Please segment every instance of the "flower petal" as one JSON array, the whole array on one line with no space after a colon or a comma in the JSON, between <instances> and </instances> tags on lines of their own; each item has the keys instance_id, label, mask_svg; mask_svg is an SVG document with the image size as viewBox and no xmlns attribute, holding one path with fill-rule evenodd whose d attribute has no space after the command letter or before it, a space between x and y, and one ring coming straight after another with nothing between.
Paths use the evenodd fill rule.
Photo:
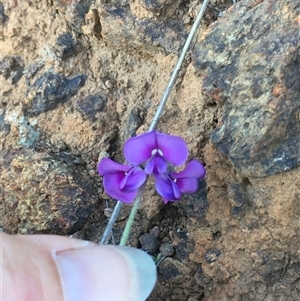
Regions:
<instances>
[{"instance_id":1,"label":"flower petal","mask_svg":"<svg viewBox=\"0 0 300 301\"><path fill-rule=\"evenodd\" d=\"M145 169L145 173L149 175L152 174L155 168L155 159L154 157L150 159L145 166L144 171Z\"/></svg>"},{"instance_id":2,"label":"flower petal","mask_svg":"<svg viewBox=\"0 0 300 301\"><path fill-rule=\"evenodd\" d=\"M199 161L195 160L191 160L187 165L183 171L176 173L171 173L171 176L178 179L183 178L196 178L201 179L205 177L206 172L204 166Z\"/></svg>"},{"instance_id":3,"label":"flower petal","mask_svg":"<svg viewBox=\"0 0 300 301\"><path fill-rule=\"evenodd\" d=\"M180 198L181 194L179 189L176 183L170 178L168 174L160 174L155 176L155 186L156 190L164 199L165 203L170 200L176 200Z\"/></svg>"},{"instance_id":4,"label":"flower petal","mask_svg":"<svg viewBox=\"0 0 300 301\"><path fill-rule=\"evenodd\" d=\"M184 140L178 136L170 135L158 132L155 132L158 150L159 148L163 153L163 157L174 165L177 166L184 164L188 157L188 149L186 144Z\"/></svg>"},{"instance_id":5,"label":"flower petal","mask_svg":"<svg viewBox=\"0 0 300 301\"><path fill-rule=\"evenodd\" d=\"M158 172L156 173L162 174L166 172L168 167L167 163L165 159L159 155L156 155L155 158L155 172Z\"/></svg>"},{"instance_id":6,"label":"flower petal","mask_svg":"<svg viewBox=\"0 0 300 301\"><path fill-rule=\"evenodd\" d=\"M146 174L154 174L158 173L161 174L166 172L168 167L166 160L161 156L158 154L156 154L149 160L145 166L145 170Z\"/></svg>"},{"instance_id":7,"label":"flower petal","mask_svg":"<svg viewBox=\"0 0 300 301\"><path fill-rule=\"evenodd\" d=\"M129 171L132 167L128 165L119 164L108 158L103 158L98 164L97 169L99 174L103 176L104 175L108 173L116 172L120 171L124 171L125 172Z\"/></svg>"},{"instance_id":8,"label":"flower petal","mask_svg":"<svg viewBox=\"0 0 300 301\"><path fill-rule=\"evenodd\" d=\"M137 190L131 191L132 192L127 192L121 191L119 187L120 183L124 177L124 172L117 172L115 173L108 173L103 176L103 185L106 193L113 198L117 200L119 200L126 203L130 203L133 201L137 194Z\"/></svg>"},{"instance_id":9,"label":"flower petal","mask_svg":"<svg viewBox=\"0 0 300 301\"><path fill-rule=\"evenodd\" d=\"M152 157L152 151L157 148L155 136L155 132L153 131L151 132L145 133L127 140L124 146L124 155L126 159L130 164L137 165L144 163Z\"/></svg>"},{"instance_id":10,"label":"flower petal","mask_svg":"<svg viewBox=\"0 0 300 301\"><path fill-rule=\"evenodd\" d=\"M125 192L129 192L135 190L137 190L146 180L146 175L145 173L142 169L138 167L134 167L128 174L124 176L120 183L120 189Z\"/></svg>"},{"instance_id":11,"label":"flower petal","mask_svg":"<svg viewBox=\"0 0 300 301\"><path fill-rule=\"evenodd\" d=\"M193 193L197 191L199 186L199 180L196 178L178 178L176 182L181 193Z\"/></svg>"}]
</instances>

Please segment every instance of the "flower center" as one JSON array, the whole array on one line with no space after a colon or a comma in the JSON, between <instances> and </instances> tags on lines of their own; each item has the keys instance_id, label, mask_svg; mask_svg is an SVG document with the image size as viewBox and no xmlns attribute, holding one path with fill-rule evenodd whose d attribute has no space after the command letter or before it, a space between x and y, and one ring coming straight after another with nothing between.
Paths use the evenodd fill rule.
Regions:
<instances>
[{"instance_id":1,"label":"flower center","mask_svg":"<svg viewBox=\"0 0 300 301\"><path fill-rule=\"evenodd\" d=\"M153 149L151 153L152 157L153 156L158 153L159 155L163 157L163 153L162 150L158 149Z\"/></svg>"}]
</instances>

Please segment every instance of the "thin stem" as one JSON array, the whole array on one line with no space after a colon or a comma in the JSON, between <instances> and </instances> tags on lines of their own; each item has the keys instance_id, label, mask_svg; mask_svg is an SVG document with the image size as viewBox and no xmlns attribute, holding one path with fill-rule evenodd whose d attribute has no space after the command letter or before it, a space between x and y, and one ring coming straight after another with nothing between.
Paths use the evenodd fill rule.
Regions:
<instances>
[{"instance_id":1,"label":"thin stem","mask_svg":"<svg viewBox=\"0 0 300 301\"><path fill-rule=\"evenodd\" d=\"M204 0L199 13L193 25L189 35L181 52L180 56L174 69L166 89L161 99L158 107L154 117L150 126L148 130L149 132L154 130L163 111L169 96L176 80L181 67L184 60L187 52L197 30L202 19L206 9L209 2L209 0Z\"/></svg>"},{"instance_id":2,"label":"thin stem","mask_svg":"<svg viewBox=\"0 0 300 301\"><path fill-rule=\"evenodd\" d=\"M119 245L124 246L125 246L128 240L128 238L130 234L131 228L133 224L134 220L136 214L140 203L142 199L142 197L144 190L145 185L143 185L140 189L138 195L135 200L129 216L125 226L125 228L122 235L121 240Z\"/></svg>"},{"instance_id":3,"label":"thin stem","mask_svg":"<svg viewBox=\"0 0 300 301\"><path fill-rule=\"evenodd\" d=\"M159 119L160 118L170 94L173 87L177 78L179 72L188 50L197 30L202 19L208 4L210 0L204 0L200 10L187 39L172 73L171 77L164 93L160 101L159 105L151 123L149 127L148 132L152 131L155 129ZM129 235L131 227L133 223L135 215L142 197L142 193L144 189L140 189L138 196L134 203L127 223L124 232L127 231L122 236L120 245L125 245ZM106 244L110 237L113 226L118 216L123 203L120 201L118 201L114 209L101 240L101 244Z\"/></svg>"},{"instance_id":4,"label":"thin stem","mask_svg":"<svg viewBox=\"0 0 300 301\"><path fill-rule=\"evenodd\" d=\"M100 244L107 244L108 241L111 236L112 232L112 229L117 218L118 217L123 204L123 202L119 201L117 201L117 203L115 206L111 216L110 217L107 225L103 234L102 239L101 238Z\"/></svg>"}]
</instances>

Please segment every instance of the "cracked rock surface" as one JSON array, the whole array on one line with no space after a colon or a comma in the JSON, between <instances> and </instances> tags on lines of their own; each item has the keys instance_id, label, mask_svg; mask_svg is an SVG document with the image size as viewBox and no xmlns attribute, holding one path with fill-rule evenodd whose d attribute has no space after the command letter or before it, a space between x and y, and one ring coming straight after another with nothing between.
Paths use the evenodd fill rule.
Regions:
<instances>
[{"instance_id":1,"label":"cracked rock surface","mask_svg":"<svg viewBox=\"0 0 300 301\"><path fill-rule=\"evenodd\" d=\"M236 169L249 176L264 176L292 169L300 165L300 124L299 120L300 106L300 40L299 21L300 7L298 1L264 1L258 4L252 1L244 1L231 9L219 22L214 24L202 43L198 43L193 53L195 70L198 74L204 75L202 88L211 100L224 105L224 111L222 120L212 134L211 139L215 146L228 157ZM266 15L272 16L266 19Z\"/></svg>"}]
</instances>

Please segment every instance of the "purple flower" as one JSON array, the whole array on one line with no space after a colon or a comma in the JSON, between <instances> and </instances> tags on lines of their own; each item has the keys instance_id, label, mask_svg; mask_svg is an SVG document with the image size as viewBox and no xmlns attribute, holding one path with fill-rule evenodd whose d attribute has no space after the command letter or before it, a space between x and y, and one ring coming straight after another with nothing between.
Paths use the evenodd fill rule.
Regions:
<instances>
[{"instance_id":1,"label":"purple flower","mask_svg":"<svg viewBox=\"0 0 300 301\"><path fill-rule=\"evenodd\" d=\"M171 172L174 166L179 166L184 164L188 157L188 149L184 140L179 137L162 133L156 131L152 131L132 138L126 141L124 148L124 156L130 165L122 165L106 158L101 160L98 166L98 173L103 176L103 182L104 188L107 194L114 198L127 203L132 202L136 196L139 188L146 181L147 175L153 174L155 181L155 187L158 193L164 198L164 202L179 200L183 193L193 193L198 189L199 179L205 178L205 170L202 164L196 160L189 162L184 170L180 172ZM144 171L138 166L144 164Z\"/></svg>"},{"instance_id":2,"label":"purple flower","mask_svg":"<svg viewBox=\"0 0 300 301\"><path fill-rule=\"evenodd\" d=\"M189 162L184 170L180 172L175 172L159 174L154 174L155 180L155 187L158 193L164 198L164 202L166 203L169 201L175 201L179 199L183 193L192 193L197 191L199 183L199 179L203 179L205 176L205 171L204 167L198 160L193 160Z\"/></svg>"},{"instance_id":3,"label":"purple flower","mask_svg":"<svg viewBox=\"0 0 300 301\"><path fill-rule=\"evenodd\" d=\"M138 190L142 184L146 181L146 175L144 171L139 167L135 166L118 164L110 159L105 158L100 161L98 165L98 173L103 176L103 185L105 190L107 194L116 199L122 201L126 203L131 203L137 195Z\"/></svg>"},{"instance_id":4,"label":"purple flower","mask_svg":"<svg viewBox=\"0 0 300 301\"><path fill-rule=\"evenodd\" d=\"M186 162L188 155L188 149L184 140L179 137L161 133L156 131L152 131L129 139L125 144L124 149L124 156L129 163L133 165L139 165L146 162L145 169L146 174L162 174L168 171L168 162L175 166L180 166Z\"/></svg>"}]
</instances>

